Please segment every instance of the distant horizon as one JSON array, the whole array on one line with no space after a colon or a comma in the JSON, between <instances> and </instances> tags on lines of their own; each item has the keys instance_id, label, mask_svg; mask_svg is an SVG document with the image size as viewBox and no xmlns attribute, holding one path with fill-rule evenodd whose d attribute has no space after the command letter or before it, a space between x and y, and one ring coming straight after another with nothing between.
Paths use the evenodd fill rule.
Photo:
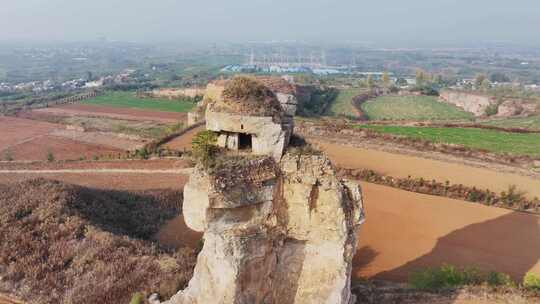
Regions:
<instances>
[{"instance_id":1,"label":"distant horizon","mask_svg":"<svg viewBox=\"0 0 540 304\"><path fill-rule=\"evenodd\" d=\"M4 40L0 39L0 48L3 46L17 46L26 45L30 47L35 46L51 46L86 44L108 43L113 44L132 44L144 46L173 46L178 45L204 47L209 47L215 45L248 45L252 44L257 45L284 45L288 44L293 45L303 45L315 47L324 47L328 48L348 46L351 47L358 47L370 49L416 49L420 50L439 49L476 49L501 47L514 48L530 48L535 49L540 48L540 44L526 43L521 43L509 41L443 41L417 42L401 42L395 41L391 42L377 41L333 41L327 40L315 41L301 40L293 41L284 39L262 40L258 41L252 40L237 40L231 41L220 39L221 40L200 39L154 40L136 40L108 39L97 38L93 39L69 40L45 40L36 39L32 40L16 39L8 39Z\"/></svg>"},{"instance_id":2,"label":"distant horizon","mask_svg":"<svg viewBox=\"0 0 540 304\"><path fill-rule=\"evenodd\" d=\"M246 43L252 41L305 41L310 43L333 44L351 41L363 41L378 45L406 47L447 45L459 46L500 41L509 45L540 46L540 37L536 33L540 26L540 2L532 0L522 0L513 3L503 0L440 0L436 1L420 0L410 0L406 2L395 0L362 3L354 0L343 0L338 3L330 0L298 0L294 1L276 0L232 1L202 0L195 2L183 0L163 0L156 2L141 0L97 0L86 2L67 0L22 0L3 3L0 13L0 42L16 41L37 42L75 42L96 40L101 36L113 41L130 41L140 43L186 42L191 43Z\"/></svg>"}]
</instances>

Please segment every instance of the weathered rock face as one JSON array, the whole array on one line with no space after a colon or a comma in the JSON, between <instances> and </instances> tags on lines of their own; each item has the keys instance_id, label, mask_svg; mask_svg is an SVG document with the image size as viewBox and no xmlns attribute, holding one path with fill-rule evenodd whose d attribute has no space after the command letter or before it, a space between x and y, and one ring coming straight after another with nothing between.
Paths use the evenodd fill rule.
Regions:
<instances>
[{"instance_id":1,"label":"weathered rock face","mask_svg":"<svg viewBox=\"0 0 540 304\"><path fill-rule=\"evenodd\" d=\"M256 155L273 155L276 160L280 159L285 148L289 141L293 128L292 120L288 121L275 121L274 117L266 116L248 116L214 111L209 104L206 114L206 129L220 133L220 138L218 141L219 146L228 148L231 150L238 150L239 140L238 141L239 134L244 134L250 137L252 153ZM284 116L283 120L287 119Z\"/></svg>"},{"instance_id":2,"label":"weathered rock face","mask_svg":"<svg viewBox=\"0 0 540 304\"><path fill-rule=\"evenodd\" d=\"M533 114L536 110L536 104L524 102L520 100L506 100L500 104L498 108L498 111L496 116L501 117L508 117L522 115L520 116L525 116Z\"/></svg>"},{"instance_id":3,"label":"weathered rock face","mask_svg":"<svg viewBox=\"0 0 540 304\"><path fill-rule=\"evenodd\" d=\"M279 93L280 92L276 93L276 96L282 107L284 109L285 115L292 117L296 115L297 108L298 104L297 98L293 95L291 94L287 94Z\"/></svg>"},{"instance_id":4,"label":"weathered rock face","mask_svg":"<svg viewBox=\"0 0 540 304\"><path fill-rule=\"evenodd\" d=\"M473 113L476 116L482 116L486 114L486 109L491 105L496 103L496 100L488 96L458 91L444 90L440 92L440 98L444 101L455 105L465 110L465 111Z\"/></svg>"},{"instance_id":5,"label":"weathered rock face","mask_svg":"<svg viewBox=\"0 0 540 304\"><path fill-rule=\"evenodd\" d=\"M357 184L338 179L328 158L321 155L295 155L287 152L278 164L272 157L260 158L210 173L200 168L195 170L185 188L184 213L187 225L198 231L204 231L204 247L199 255L193 278L186 289L170 299L169 304L204 304L208 303L229 304L277 303L282 304L327 303L344 304L355 303L350 291L351 264L357 241L356 236L360 225L364 219L361 191Z\"/></svg>"}]
</instances>

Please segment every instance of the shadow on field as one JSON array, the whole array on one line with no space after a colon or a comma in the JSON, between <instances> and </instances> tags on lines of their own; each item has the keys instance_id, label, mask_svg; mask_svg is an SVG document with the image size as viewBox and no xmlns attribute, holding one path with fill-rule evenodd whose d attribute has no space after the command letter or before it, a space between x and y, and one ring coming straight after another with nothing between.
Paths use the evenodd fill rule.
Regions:
<instances>
[{"instance_id":1,"label":"shadow on field","mask_svg":"<svg viewBox=\"0 0 540 304\"><path fill-rule=\"evenodd\" d=\"M81 187L78 187L77 191L72 192L73 196L70 200L70 207L83 218L104 230L116 234L125 235L136 238L145 239L151 239L166 222L172 219L180 213L182 204L183 196L181 191L171 190L164 190L133 192L127 191L105 190Z\"/></svg>"},{"instance_id":2,"label":"shadow on field","mask_svg":"<svg viewBox=\"0 0 540 304\"><path fill-rule=\"evenodd\" d=\"M371 262L380 254L370 246L361 246L363 247L358 248L355 254L353 261L354 268L355 270L365 268L370 266ZM361 242L361 236L360 238L360 244Z\"/></svg>"},{"instance_id":3,"label":"shadow on field","mask_svg":"<svg viewBox=\"0 0 540 304\"><path fill-rule=\"evenodd\" d=\"M540 259L540 217L532 214L514 212L497 218L465 227L454 231L443 237L439 238L431 252L390 271L379 273L376 278L392 280L405 281L411 272L427 267L439 266L445 263L463 267L469 266L478 268L485 271L497 271L507 273L517 282L521 282L525 274L533 269Z\"/></svg>"}]
</instances>

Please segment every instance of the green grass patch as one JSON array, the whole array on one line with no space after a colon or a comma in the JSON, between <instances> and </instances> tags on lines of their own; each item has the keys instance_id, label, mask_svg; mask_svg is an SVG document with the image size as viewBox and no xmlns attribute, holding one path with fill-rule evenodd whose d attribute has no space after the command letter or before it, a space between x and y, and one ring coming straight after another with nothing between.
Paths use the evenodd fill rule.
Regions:
<instances>
[{"instance_id":1,"label":"green grass patch","mask_svg":"<svg viewBox=\"0 0 540 304\"><path fill-rule=\"evenodd\" d=\"M472 120L473 114L465 111L455 106L445 103L439 102L437 98L432 96L382 96L367 102L362 105L362 109L369 120L404 120L421 121L444 120Z\"/></svg>"},{"instance_id":2,"label":"green grass patch","mask_svg":"<svg viewBox=\"0 0 540 304\"><path fill-rule=\"evenodd\" d=\"M353 116L356 112L352 103L353 98L359 95L363 90L359 88L352 88L350 89L341 89L333 101L329 109L327 114L337 116L341 115L348 116Z\"/></svg>"},{"instance_id":3,"label":"green grass patch","mask_svg":"<svg viewBox=\"0 0 540 304\"><path fill-rule=\"evenodd\" d=\"M163 126L147 127L143 128L120 124L114 125L111 130L116 133L120 133L140 136L146 138L155 139L159 139L179 131L183 128L182 122L177 124L168 126Z\"/></svg>"},{"instance_id":4,"label":"green grass patch","mask_svg":"<svg viewBox=\"0 0 540 304\"><path fill-rule=\"evenodd\" d=\"M95 98L89 99L82 102L84 104L108 106L129 108L144 109L159 111L174 112L189 112L195 105L194 103L186 101L170 100L162 99L138 98L134 92L112 91L114 92L108 92Z\"/></svg>"},{"instance_id":5,"label":"green grass patch","mask_svg":"<svg viewBox=\"0 0 540 304\"><path fill-rule=\"evenodd\" d=\"M513 133L491 130L467 128L448 128L426 127L389 126L363 125L359 128L367 128L378 132L402 136L430 141L438 143L451 144L455 144L467 147L467 148L482 149L497 153L507 153L515 155L526 155L536 157L540 157L540 134L531 134Z\"/></svg>"},{"instance_id":6,"label":"green grass patch","mask_svg":"<svg viewBox=\"0 0 540 304\"><path fill-rule=\"evenodd\" d=\"M516 287L516 284L512 280L509 275L498 272L491 272L485 273L476 268L469 267L465 268L458 268L454 266L445 264L439 267L428 268L412 272L409 278L409 287L420 290L438 290L459 288L464 286L487 285L495 287L495 286Z\"/></svg>"},{"instance_id":7,"label":"green grass patch","mask_svg":"<svg viewBox=\"0 0 540 304\"><path fill-rule=\"evenodd\" d=\"M531 272L528 272L525 276L523 280L523 286L528 289L533 290L540 291L540 275L537 275Z\"/></svg>"},{"instance_id":8,"label":"green grass patch","mask_svg":"<svg viewBox=\"0 0 540 304\"><path fill-rule=\"evenodd\" d=\"M483 125L499 127L504 128L518 128L536 130L540 130L540 116L533 116L529 117L513 118L501 119L493 120L480 123Z\"/></svg>"}]
</instances>

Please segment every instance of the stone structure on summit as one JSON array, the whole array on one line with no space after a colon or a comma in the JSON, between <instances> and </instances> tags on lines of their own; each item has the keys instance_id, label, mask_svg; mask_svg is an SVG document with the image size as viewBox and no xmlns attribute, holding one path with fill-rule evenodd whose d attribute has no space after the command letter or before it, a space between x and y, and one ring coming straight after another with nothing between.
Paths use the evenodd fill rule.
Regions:
<instances>
[{"instance_id":1,"label":"stone structure on summit","mask_svg":"<svg viewBox=\"0 0 540 304\"><path fill-rule=\"evenodd\" d=\"M356 302L350 290L352 259L356 250L358 230L364 219L361 189L356 183L339 179L333 166L325 155L312 149L302 140L292 135L294 127L292 109L285 110L283 104L294 105L290 98L282 98L287 102L280 102L274 93L261 83L253 79L242 77L227 81L217 96L206 96L206 129L216 133L221 148L212 167L197 165L184 189L184 218L191 229L204 232L204 246L198 257L193 277L187 288L171 298L167 304L272 304L310 304L317 303L350 304Z\"/></svg>"}]
</instances>

